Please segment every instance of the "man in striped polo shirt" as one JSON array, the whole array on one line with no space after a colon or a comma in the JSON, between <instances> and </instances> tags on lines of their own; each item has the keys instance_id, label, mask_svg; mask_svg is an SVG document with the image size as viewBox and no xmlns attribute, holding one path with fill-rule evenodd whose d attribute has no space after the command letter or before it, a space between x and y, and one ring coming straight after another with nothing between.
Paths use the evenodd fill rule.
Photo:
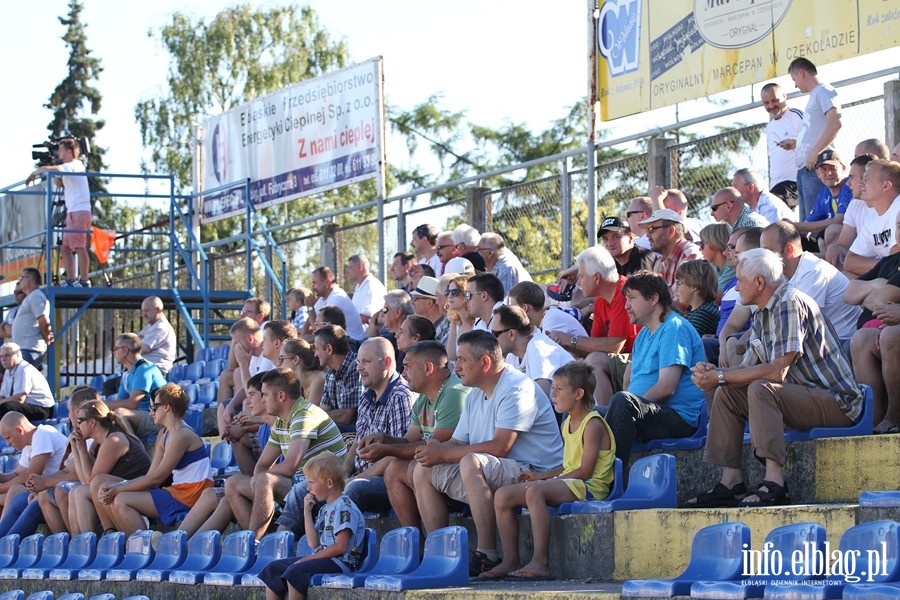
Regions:
<instances>
[{"instance_id":1,"label":"man in striped polo shirt","mask_svg":"<svg viewBox=\"0 0 900 600\"><path fill-rule=\"evenodd\" d=\"M240 528L254 531L258 540L264 536L274 516L276 502L281 502L294 486L306 488L302 468L308 459L324 451L331 451L340 457L346 454L346 449L337 426L325 411L303 398L299 380L291 369L277 368L267 373L262 380L262 398L268 414L276 417L268 442L257 462L252 476L234 475L226 480L225 493ZM277 459L283 456L285 460L276 464Z\"/></svg>"}]
</instances>

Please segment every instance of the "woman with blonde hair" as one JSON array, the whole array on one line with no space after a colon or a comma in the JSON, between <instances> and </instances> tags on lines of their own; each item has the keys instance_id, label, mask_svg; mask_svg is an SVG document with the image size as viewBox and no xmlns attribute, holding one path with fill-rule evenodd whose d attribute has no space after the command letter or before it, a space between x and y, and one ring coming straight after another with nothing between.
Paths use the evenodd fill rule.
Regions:
<instances>
[{"instance_id":1,"label":"woman with blonde hair","mask_svg":"<svg viewBox=\"0 0 900 600\"><path fill-rule=\"evenodd\" d=\"M701 241L700 246L704 259L716 267L717 271L718 291L716 302L720 303L721 295L727 283L736 277L734 269L727 265L724 253L733 229L727 222L719 222L705 226L700 232Z\"/></svg>"},{"instance_id":2,"label":"woman with blonde hair","mask_svg":"<svg viewBox=\"0 0 900 600\"><path fill-rule=\"evenodd\" d=\"M68 521L70 534L74 535L95 530L99 519L93 500L94 493L102 484L140 477L146 474L152 461L139 439L125 431L116 415L102 400L91 400L81 405L77 412L75 426L81 434L72 443L75 470L81 485L71 490L68 505ZM112 528L112 522L104 522L103 529ZM87 440L93 440L93 444L88 449Z\"/></svg>"},{"instance_id":3,"label":"woman with blonde hair","mask_svg":"<svg viewBox=\"0 0 900 600\"><path fill-rule=\"evenodd\" d=\"M279 366L289 368L299 377L304 399L313 404L319 405L324 391L326 369L320 363L314 352L312 345L301 339L293 339L285 342L282 346L279 358Z\"/></svg>"},{"instance_id":4,"label":"woman with blonde hair","mask_svg":"<svg viewBox=\"0 0 900 600\"><path fill-rule=\"evenodd\" d=\"M452 362L456 362L457 350L457 341L461 335L473 330L476 318L469 310L466 295L469 277L465 275L460 275L450 280L445 294L446 298L447 317L450 322L450 327L447 345L448 358Z\"/></svg>"},{"instance_id":5,"label":"woman with blonde hair","mask_svg":"<svg viewBox=\"0 0 900 600\"><path fill-rule=\"evenodd\" d=\"M167 526L183 519L205 489L213 486L209 454L202 439L183 421L189 401L186 393L178 384L170 383L159 388L149 410L154 423L164 428L158 436L150 468L146 475L136 479L102 483L98 488L93 502L101 519L127 535L147 526L147 519L157 517ZM160 487L171 478L171 485Z\"/></svg>"}]
</instances>

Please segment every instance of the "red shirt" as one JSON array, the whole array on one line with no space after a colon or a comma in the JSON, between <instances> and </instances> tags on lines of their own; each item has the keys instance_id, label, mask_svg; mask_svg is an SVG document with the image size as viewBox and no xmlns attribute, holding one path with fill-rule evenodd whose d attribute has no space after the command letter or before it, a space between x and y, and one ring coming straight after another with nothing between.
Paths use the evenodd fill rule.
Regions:
<instances>
[{"instance_id":1,"label":"red shirt","mask_svg":"<svg viewBox=\"0 0 900 600\"><path fill-rule=\"evenodd\" d=\"M593 323L591 330L591 337L616 337L625 338L625 343L621 353L631 353L634 341L640 328L632 324L629 316L625 309L625 298L622 292L622 288L627 280L626 276L620 276L612 303L608 303L605 299L599 297L594 306Z\"/></svg>"}]
</instances>

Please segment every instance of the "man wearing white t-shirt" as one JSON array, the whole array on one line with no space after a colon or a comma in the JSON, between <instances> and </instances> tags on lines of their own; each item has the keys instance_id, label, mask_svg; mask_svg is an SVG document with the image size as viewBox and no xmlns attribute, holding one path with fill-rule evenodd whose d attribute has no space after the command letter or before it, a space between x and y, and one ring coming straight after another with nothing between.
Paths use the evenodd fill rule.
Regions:
<instances>
[{"instance_id":1,"label":"man wearing white t-shirt","mask_svg":"<svg viewBox=\"0 0 900 600\"><path fill-rule=\"evenodd\" d=\"M24 360L19 346L11 341L0 346L0 362L5 370L3 381L0 385L0 416L9 412L19 412L36 421L50 418L55 401L48 383L40 371Z\"/></svg>"},{"instance_id":2,"label":"man wearing white t-shirt","mask_svg":"<svg viewBox=\"0 0 900 600\"><path fill-rule=\"evenodd\" d=\"M420 263L426 264L430 266L434 272L434 277L440 277L443 273L443 266L437 251L437 243L438 231L435 226L428 224L423 224L418 226L413 230L410 244L416 257Z\"/></svg>"},{"instance_id":3,"label":"man wearing white t-shirt","mask_svg":"<svg viewBox=\"0 0 900 600\"><path fill-rule=\"evenodd\" d=\"M574 361L574 357L562 347L533 326L528 320L527 316L520 307L504 306L495 311L491 326L509 365L522 371L538 385L549 398L553 374L559 367Z\"/></svg>"},{"instance_id":4,"label":"man wearing white t-shirt","mask_svg":"<svg viewBox=\"0 0 900 600\"><path fill-rule=\"evenodd\" d=\"M746 205L760 214L771 223L784 219L794 221L798 219L797 212L793 210L779 197L766 190L755 170L748 168L742 168L735 172L732 183L733 187L738 190Z\"/></svg>"},{"instance_id":5,"label":"man wearing white t-shirt","mask_svg":"<svg viewBox=\"0 0 900 600\"><path fill-rule=\"evenodd\" d=\"M314 270L311 276L311 286L317 298L313 308L317 316L324 306L332 305L340 309L344 314L347 326L346 331L349 337L355 340L361 340L365 338L365 334L359 312L345 291L336 285L334 273L329 267L322 266Z\"/></svg>"},{"instance_id":6,"label":"man wearing white t-shirt","mask_svg":"<svg viewBox=\"0 0 900 600\"><path fill-rule=\"evenodd\" d=\"M63 187L66 210L66 230L63 234L60 255L67 277L60 286L83 287L91 287L88 277L89 267L89 259L86 242L92 221L90 193L86 176L70 176L63 179L64 173L85 173L84 163L79 160L80 144L73 138L66 138L58 141L57 156L60 164L43 166L31 173L25 182L28 186L37 176L52 171L62 174L54 180L55 185ZM75 258L80 279L76 279Z\"/></svg>"},{"instance_id":7,"label":"man wearing white t-shirt","mask_svg":"<svg viewBox=\"0 0 900 600\"><path fill-rule=\"evenodd\" d=\"M875 211L861 199L862 187L862 179L865 173L866 165L877 157L871 154L866 153L857 156L851 161L846 182L847 186L852 192L854 199L847 205L840 233L837 240L828 245L826 249L825 260L852 278L862 274L846 269L845 262L850 248L857 236L857 229L860 223L866 219L868 213Z\"/></svg>"},{"instance_id":8,"label":"man wearing white t-shirt","mask_svg":"<svg viewBox=\"0 0 900 600\"><path fill-rule=\"evenodd\" d=\"M386 286L369 272L370 266L369 258L362 254L350 256L347 263L347 276L356 286L353 294L352 301L360 316L363 325L368 325L371 318L382 308L384 295L387 293Z\"/></svg>"},{"instance_id":9,"label":"man wearing white t-shirt","mask_svg":"<svg viewBox=\"0 0 900 600\"><path fill-rule=\"evenodd\" d=\"M888 255L891 247L895 244L894 231L895 220L900 208L900 163L879 159L867 164L861 187L861 198L871 210L866 212L857 224L857 237L850 247L845 262L845 270L857 275L861 275L874 267L880 259Z\"/></svg>"},{"instance_id":10,"label":"man wearing white t-shirt","mask_svg":"<svg viewBox=\"0 0 900 600\"><path fill-rule=\"evenodd\" d=\"M18 465L13 472L0 474L0 496L3 500L4 514L8 510L22 510L27 502L17 501L14 508L9 507L17 496L27 500L28 494L24 485L31 474L50 475L59 470L68 438L51 426L45 425L35 426L21 413L11 412L4 415L0 421L0 434L7 443L21 453Z\"/></svg>"},{"instance_id":11,"label":"man wearing white t-shirt","mask_svg":"<svg viewBox=\"0 0 900 600\"><path fill-rule=\"evenodd\" d=\"M588 337L587 331L573 313L578 313L577 309L560 307L555 305L545 306L545 292L541 286L533 282L520 282L510 290L509 297L512 304L522 309L530 322L540 331L559 331L569 336L577 336Z\"/></svg>"},{"instance_id":12,"label":"man wearing white t-shirt","mask_svg":"<svg viewBox=\"0 0 900 600\"><path fill-rule=\"evenodd\" d=\"M230 424L234 415L241 412L246 394L245 384L255 375L260 372L272 370L276 367L271 361L263 356L264 331L256 321L248 317L244 317L237 320L231 327L231 349L237 362L240 375L239 381L244 384L239 388L235 387L234 397L227 405L219 404L219 421L220 431Z\"/></svg>"},{"instance_id":13,"label":"man wearing white t-shirt","mask_svg":"<svg viewBox=\"0 0 900 600\"><path fill-rule=\"evenodd\" d=\"M502 282L494 275L490 273L483 273L475 276L469 280L466 298L470 314L476 317L473 329L477 330L490 331L490 323L494 310L503 306L504 290Z\"/></svg>"},{"instance_id":14,"label":"man wearing white t-shirt","mask_svg":"<svg viewBox=\"0 0 900 600\"><path fill-rule=\"evenodd\" d=\"M769 168L768 179L771 193L782 199L791 207L795 207L797 202L797 187L796 183L797 169L795 162L795 149L782 146L781 141L796 139L802 126L804 114L801 110L787 107L785 91L778 84L768 83L761 90L761 100L771 119L766 126L767 151Z\"/></svg>"},{"instance_id":15,"label":"man wearing white t-shirt","mask_svg":"<svg viewBox=\"0 0 900 600\"><path fill-rule=\"evenodd\" d=\"M144 320L147 324L137 335L141 340L141 354L144 358L157 366L163 375L167 375L176 357L177 343L176 333L163 312L164 306L162 301L159 297L153 296L143 300L141 306L141 313Z\"/></svg>"}]
</instances>

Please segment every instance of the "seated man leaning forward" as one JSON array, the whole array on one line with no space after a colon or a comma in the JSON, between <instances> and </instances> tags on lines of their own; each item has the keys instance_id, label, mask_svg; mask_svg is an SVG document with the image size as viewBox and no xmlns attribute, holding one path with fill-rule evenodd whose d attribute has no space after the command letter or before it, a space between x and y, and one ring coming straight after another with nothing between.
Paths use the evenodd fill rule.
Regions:
<instances>
[{"instance_id":1,"label":"seated man leaning forward","mask_svg":"<svg viewBox=\"0 0 900 600\"><path fill-rule=\"evenodd\" d=\"M542 472L559 467L562 454L562 441L550 401L534 381L505 363L496 337L486 331L472 331L460 336L456 370L463 384L474 388L466 398L462 415L451 439L442 443L434 439L416 448L414 479L416 500L426 533L448 525L447 497L470 505L477 536L476 550L470 562L470 575L475 576L500 564L496 543L496 525L492 494L502 486L514 483L519 474L526 471Z\"/></svg>"},{"instance_id":2,"label":"seated man leaning forward","mask_svg":"<svg viewBox=\"0 0 900 600\"><path fill-rule=\"evenodd\" d=\"M141 355L142 340L134 333L125 333L116 338L113 351L114 359L124 368L120 381L116 400L108 401L107 406L114 411L121 420L124 427L131 433L140 438L156 433L160 428L154 422L150 414L150 402L157 389L165 385L166 381L158 367Z\"/></svg>"},{"instance_id":3,"label":"seated man leaning forward","mask_svg":"<svg viewBox=\"0 0 900 600\"><path fill-rule=\"evenodd\" d=\"M693 325L673 309L669 287L660 274L643 271L630 276L623 288L627 309L633 324L643 326L635 340L632 359L625 372L625 391L614 394L610 400L606 418L616 440L616 455L627 466L633 442L664 438L688 437L695 432L699 424L700 409L705 400L701 391L691 384L691 366L706 359L700 337Z\"/></svg>"},{"instance_id":4,"label":"seated man leaning forward","mask_svg":"<svg viewBox=\"0 0 900 600\"><path fill-rule=\"evenodd\" d=\"M785 452L784 428L846 427L858 422L863 413L863 392L855 380L847 357L833 328L810 298L784 280L781 259L767 249L754 249L741 254L737 270L738 287L743 305L756 305L748 341L748 349L741 364L728 369L718 369L709 363L698 363L693 369L692 381L704 391L717 388L712 406L704 461L722 467L721 480L711 491L702 493L687 502L690 507L734 506L742 501L742 506L789 504L788 488L784 475ZM744 428L748 420L753 455L765 464L765 479L748 497L742 474L742 443Z\"/></svg>"}]
</instances>

